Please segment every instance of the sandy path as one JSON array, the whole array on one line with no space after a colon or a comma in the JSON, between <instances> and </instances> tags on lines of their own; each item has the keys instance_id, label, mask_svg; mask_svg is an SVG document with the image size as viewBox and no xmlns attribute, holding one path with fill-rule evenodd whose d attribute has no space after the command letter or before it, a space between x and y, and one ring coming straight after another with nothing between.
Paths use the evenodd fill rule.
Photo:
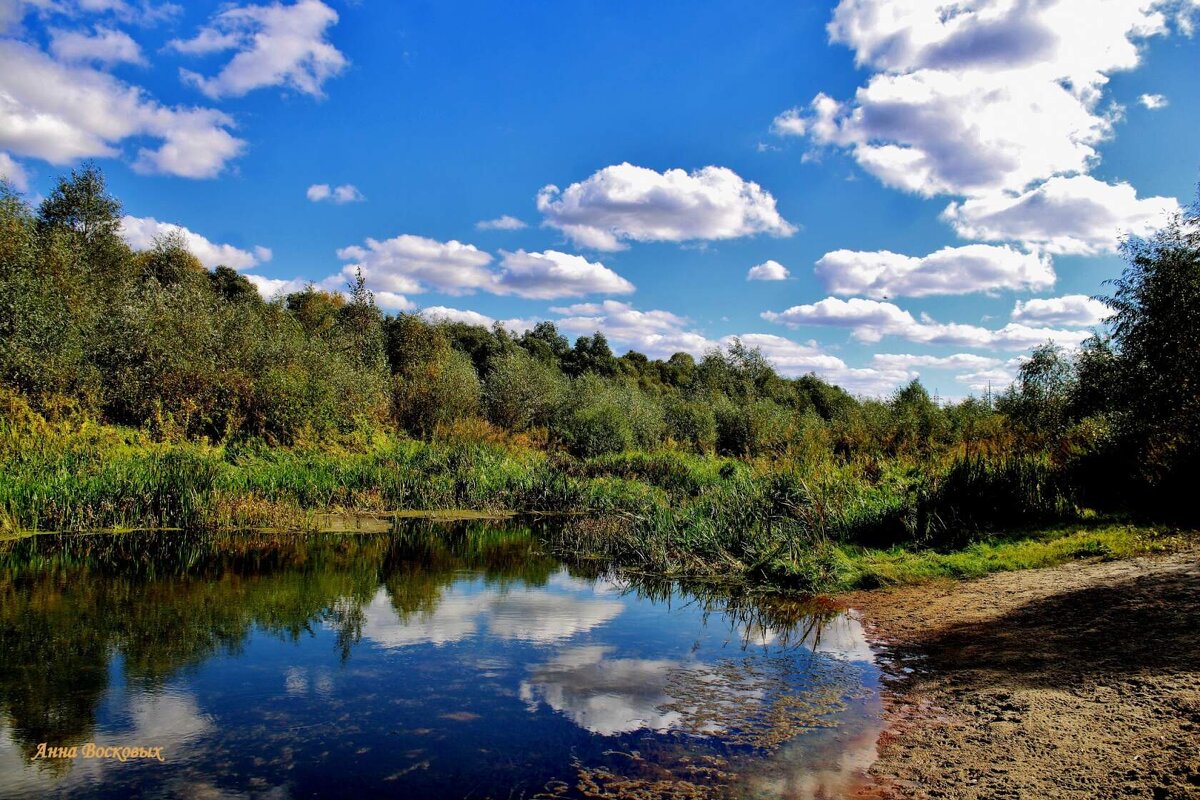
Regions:
<instances>
[{"instance_id":1,"label":"sandy path","mask_svg":"<svg viewBox=\"0 0 1200 800\"><path fill-rule=\"evenodd\" d=\"M893 684L885 699L890 726L879 742L880 758L871 771L878 784L863 796L885 798L1200 798L1200 548L1169 555L1106 563L1077 563L1050 569L1000 574L978 580L852 594L846 600L862 612L870 634L889 647L898 674L904 667L914 671Z\"/></svg>"}]
</instances>

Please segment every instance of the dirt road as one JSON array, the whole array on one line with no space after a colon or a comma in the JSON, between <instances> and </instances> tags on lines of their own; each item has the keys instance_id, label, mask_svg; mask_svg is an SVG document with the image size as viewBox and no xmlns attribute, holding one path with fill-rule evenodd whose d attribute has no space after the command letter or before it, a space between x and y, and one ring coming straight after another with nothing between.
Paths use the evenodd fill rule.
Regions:
<instances>
[{"instance_id":1,"label":"dirt road","mask_svg":"<svg viewBox=\"0 0 1200 800\"><path fill-rule=\"evenodd\" d=\"M886 696L890 727L879 741L879 759L871 771L877 783L863 796L878 798L1087 798L1200 798L1200 548L1169 555L1106 563L1077 563L1049 569L998 574L980 580L857 593L846 599L861 612L870 634L888 646L897 676Z\"/></svg>"}]
</instances>

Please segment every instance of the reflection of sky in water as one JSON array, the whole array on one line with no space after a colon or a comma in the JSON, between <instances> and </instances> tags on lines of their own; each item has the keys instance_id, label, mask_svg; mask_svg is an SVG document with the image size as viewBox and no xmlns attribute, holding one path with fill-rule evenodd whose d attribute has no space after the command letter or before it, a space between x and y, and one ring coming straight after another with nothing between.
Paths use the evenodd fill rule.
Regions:
<instances>
[{"instance_id":1,"label":"reflection of sky in water","mask_svg":"<svg viewBox=\"0 0 1200 800\"><path fill-rule=\"evenodd\" d=\"M594 733L606 736L643 729L663 732L680 720L677 712L659 710L672 699L665 692L669 672L681 666L678 661L626 658L609 658L612 648L600 644L565 649L545 664L534 667L528 680L521 683L520 698L530 704L530 710L536 712L539 701L564 714L576 724Z\"/></svg>"},{"instance_id":2,"label":"reflection of sky in water","mask_svg":"<svg viewBox=\"0 0 1200 800\"><path fill-rule=\"evenodd\" d=\"M442 593L437 605L432 611L401 615L395 610L387 590L381 588L364 611L363 637L380 646L391 648L425 644L441 645L462 640L486 631L487 635L501 639L545 643L558 642L587 631L616 617L623 609L622 603L611 599L599 599L590 593L583 595L580 586L573 582L560 581L557 585L574 591L570 595L544 589L509 589L504 591L481 587L474 582L465 581Z\"/></svg>"},{"instance_id":3,"label":"reflection of sky in water","mask_svg":"<svg viewBox=\"0 0 1200 800\"><path fill-rule=\"evenodd\" d=\"M530 796L555 779L575 786L577 765L604 762L612 751L662 751L664 759L705 755L727 759L751 796L811 798L842 795L870 763L879 729L877 674L860 625L851 616L834 616L817 630L783 630L703 609L701 603L678 594L654 602L615 582L582 580L559 568L534 581L485 579L478 571L460 570L417 603L392 596L398 584L380 578L353 599L344 593L319 600L305 624L274 626L282 600L265 616L243 615L251 623L233 645L212 648L166 672L161 682L136 680L119 653L109 656L108 680L94 707L94 722L78 741L163 747L169 763L123 764L80 759L58 774L25 763L10 720L0 713L0 797L127 797L136 789L146 796L199 798L376 797ZM768 712L784 693L805 691L806 681L828 663L851 672L855 689L869 688L827 715L836 725L807 729L768 752L725 741L725 720L702 716L692 693L720 695L735 708ZM747 662L766 672L788 659L785 692L778 683L748 683L722 689L731 665ZM312 593L313 577L303 573L270 587L269 596ZM141 646L171 630L128 633ZM157 603L155 590L144 586L145 595L123 601ZM20 698L0 697L0 711Z\"/></svg>"}]
</instances>

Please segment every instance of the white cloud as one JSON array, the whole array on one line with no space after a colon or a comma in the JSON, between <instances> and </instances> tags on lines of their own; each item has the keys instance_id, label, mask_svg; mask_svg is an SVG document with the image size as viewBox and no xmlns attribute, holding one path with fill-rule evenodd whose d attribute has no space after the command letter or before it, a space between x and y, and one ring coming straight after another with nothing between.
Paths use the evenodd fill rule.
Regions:
<instances>
[{"instance_id":1,"label":"white cloud","mask_svg":"<svg viewBox=\"0 0 1200 800\"><path fill-rule=\"evenodd\" d=\"M410 311L416 309L416 304L403 295L395 292L387 291L378 291L374 293L374 298L377 305L386 310L399 311Z\"/></svg>"},{"instance_id":2,"label":"white cloud","mask_svg":"<svg viewBox=\"0 0 1200 800\"><path fill-rule=\"evenodd\" d=\"M141 65L146 64L139 46L127 33L115 29L97 25L91 34L80 30L68 30L55 28L50 30L51 41L50 50L60 61L76 63L94 62L107 66L122 63Z\"/></svg>"},{"instance_id":3,"label":"white cloud","mask_svg":"<svg viewBox=\"0 0 1200 800\"><path fill-rule=\"evenodd\" d=\"M900 354L875 354L871 362L883 371L912 370L912 377L918 377L922 368L950 370L955 372L954 379L973 391L1003 388L1012 382L1013 373L1009 364L997 358L967 353L958 353L947 356Z\"/></svg>"},{"instance_id":4,"label":"white cloud","mask_svg":"<svg viewBox=\"0 0 1200 800\"><path fill-rule=\"evenodd\" d=\"M233 121L217 109L166 107L145 96L142 90L89 67L62 65L30 45L10 40L0 40L0 105L0 148L60 165L86 157L118 157L121 143L138 136L160 141L158 148L142 147L137 153L133 168L143 172L159 172L193 178L212 177L222 171L228 161L240 154L246 144L229 133Z\"/></svg>"},{"instance_id":5,"label":"white cloud","mask_svg":"<svg viewBox=\"0 0 1200 800\"><path fill-rule=\"evenodd\" d=\"M500 230L507 231L520 230L526 228L527 224L521 220L510 215L503 215L495 219L478 221L475 225L476 229L481 230Z\"/></svg>"},{"instance_id":6,"label":"white cloud","mask_svg":"<svg viewBox=\"0 0 1200 800\"><path fill-rule=\"evenodd\" d=\"M870 252L839 250L825 254L816 264L815 273L829 292L841 295L861 294L876 299L901 296L949 295L1003 289L1043 289L1053 286L1056 278L1050 259L1030 253L1024 253L1012 248L976 244L960 247L946 247L924 257L911 257L887 251Z\"/></svg>"},{"instance_id":7,"label":"white cloud","mask_svg":"<svg viewBox=\"0 0 1200 800\"><path fill-rule=\"evenodd\" d=\"M953 370L978 370L994 368L1004 363L998 358L967 353L958 353L947 356L878 353L873 355L872 362L881 368L888 369L911 369L924 367Z\"/></svg>"},{"instance_id":8,"label":"white cloud","mask_svg":"<svg viewBox=\"0 0 1200 800\"><path fill-rule=\"evenodd\" d=\"M750 268L747 273L747 280L772 281L786 280L789 276L789 271L781 264L774 260L768 260Z\"/></svg>"},{"instance_id":9,"label":"white cloud","mask_svg":"<svg viewBox=\"0 0 1200 800\"><path fill-rule=\"evenodd\" d=\"M1096 325L1112 314L1112 310L1106 304L1085 295L1067 295L1062 297L1017 301L1012 313L1012 319L1017 322L1032 324L1088 327Z\"/></svg>"},{"instance_id":10,"label":"white cloud","mask_svg":"<svg viewBox=\"0 0 1200 800\"><path fill-rule=\"evenodd\" d=\"M445 320L489 327L498 322L506 329L515 333L521 333L534 327L538 320L526 318L514 318L499 320L484 314L474 311L442 306L431 306L420 311L423 315L432 320Z\"/></svg>"},{"instance_id":11,"label":"white cloud","mask_svg":"<svg viewBox=\"0 0 1200 800\"><path fill-rule=\"evenodd\" d=\"M1095 254L1115 251L1122 234L1147 235L1165 223L1169 215L1181 208L1175 198L1161 197L1138 198L1135 189L1128 183L1107 184L1085 175L1069 177L1055 177L1036 188L1019 195L1002 194L976 198L950 204L941 215L962 237L995 241L1019 241L1052 253L1067 254Z\"/></svg>"},{"instance_id":12,"label":"white cloud","mask_svg":"<svg viewBox=\"0 0 1200 800\"><path fill-rule=\"evenodd\" d=\"M890 186L925 196L950 194L968 198L950 211L979 204L992 212L1041 192L1046 181L1083 180L1099 160L1099 145L1111 136L1122 107L1106 101L1105 93L1111 74L1139 66L1141 43L1170 31L1169 16L1185 34L1190 28L1191 12L1168 0L1002 0L953 4L933 0L841 0L829 26L830 40L852 47L858 64L876 71L849 101L839 101L821 92L806 108L795 108L778 115L773 127L778 135L806 136L814 145L845 148L862 168ZM1101 189L1082 190L1077 183L1076 191L1059 194L1056 212L1043 222L1030 222L1036 235L1025 239L1006 228L987 239L1018 241L1053 252L1090 253L1111 249L1109 226L1131 228L1142 220L1144 208L1101 214L1092 202ZM1135 194L1125 183L1106 187L1110 198L1127 190L1131 201ZM968 236L972 220L951 218L959 232Z\"/></svg>"},{"instance_id":13,"label":"white cloud","mask_svg":"<svg viewBox=\"0 0 1200 800\"><path fill-rule=\"evenodd\" d=\"M995 392L1003 389L1012 383L1015 377L1015 372L1007 367L998 367L989 369L978 370L955 375L955 380L964 385L972 391L981 392L990 391Z\"/></svg>"},{"instance_id":14,"label":"white cloud","mask_svg":"<svg viewBox=\"0 0 1200 800\"><path fill-rule=\"evenodd\" d=\"M170 234L182 234L189 250L202 264L210 269L219 265L224 265L239 270L248 269L271 259L272 251L259 245L249 251L226 244L213 243L205 237L177 224L161 222L151 217L140 218L127 215L121 219L121 236L135 251L153 248L156 238Z\"/></svg>"},{"instance_id":15,"label":"white cloud","mask_svg":"<svg viewBox=\"0 0 1200 800\"><path fill-rule=\"evenodd\" d=\"M545 217L545 224L559 229L579 246L608 251L624 249L629 241L666 241L721 240L763 233L788 237L797 230L777 213L775 198L754 182L746 181L728 168L710 166L688 173L681 169L670 169L663 173L625 163L601 169L585 180L562 189L550 184L539 192L536 204Z\"/></svg>"},{"instance_id":16,"label":"white cloud","mask_svg":"<svg viewBox=\"0 0 1200 800\"><path fill-rule=\"evenodd\" d=\"M587 336L598 330L614 341L643 353L652 358L666 358L677 352L687 352L698 356L718 344L691 328L688 319L663 310L642 311L625 302L606 300L600 303L585 303L550 309L565 316L554 321L559 328L568 333Z\"/></svg>"},{"instance_id":17,"label":"white cloud","mask_svg":"<svg viewBox=\"0 0 1200 800\"><path fill-rule=\"evenodd\" d=\"M1164 108L1169 104L1168 100L1163 94L1143 94L1137 99L1141 105L1150 110L1156 110Z\"/></svg>"},{"instance_id":18,"label":"white cloud","mask_svg":"<svg viewBox=\"0 0 1200 800\"><path fill-rule=\"evenodd\" d=\"M361 202L367 198L352 184L348 184L332 187L328 184L315 184L308 187L306 194L307 199L313 202L329 201L339 205L354 202Z\"/></svg>"},{"instance_id":19,"label":"white cloud","mask_svg":"<svg viewBox=\"0 0 1200 800\"><path fill-rule=\"evenodd\" d=\"M552 299L590 294L627 294L635 291L634 285L599 262L589 262L585 258L552 250L536 253L519 250L515 252L502 251L501 272L492 291L501 294L514 294L525 298Z\"/></svg>"},{"instance_id":20,"label":"white cloud","mask_svg":"<svg viewBox=\"0 0 1200 800\"><path fill-rule=\"evenodd\" d=\"M445 243L413 235L402 235L383 241L368 239L365 246L350 246L338 251L338 257L352 262L342 269L342 275L349 281L361 267L369 288L377 292L409 294L434 290L453 295L471 294L477 291L539 299L574 297L594 293L629 293L635 290L632 284L599 262L589 262L583 257L550 250L539 253L503 251L499 269L491 267L492 255L471 245L453 241Z\"/></svg>"},{"instance_id":21,"label":"white cloud","mask_svg":"<svg viewBox=\"0 0 1200 800\"><path fill-rule=\"evenodd\" d=\"M796 377L811 373L854 394L873 396L884 395L916 377L917 373L907 366L877 365L870 367L849 367L842 359L824 352L816 342L800 343L773 334L747 333L737 337L744 345L759 349L781 376ZM720 340L721 346L728 347L735 337L727 336Z\"/></svg>"},{"instance_id":22,"label":"white cloud","mask_svg":"<svg viewBox=\"0 0 1200 800\"><path fill-rule=\"evenodd\" d=\"M879 70L846 104L820 94L807 111L793 110L776 119L777 132L810 135L816 143L847 147L863 167L890 185L927 195L947 193L972 195L1003 190L1016 191L1057 174L1086 171L1097 156L1096 145L1111 134L1111 113L1100 105L1109 74L1139 65L1138 42L1167 31L1165 16L1147 0L1061 0L1034 4L1013 0L948 6L940 0L842 0L829 27L830 39L853 48L858 64Z\"/></svg>"},{"instance_id":23,"label":"white cloud","mask_svg":"<svg viewBox=\"0 0 1200 800\"><path fill-rule=\"evenodd\" d=\"M291 5L278 4L234 7L219 12L193 39L171 41L172 48L187 54L207 54L237 49L232 59L212 78L185 70L181 72L183 78L211 98L240 97L257 88L282 86L304 94L321 96L324 82L340 73L348 63L344 55L326 39L328 29L338 21L338 13L318 0L301 0Z\"/></svg>"},{"instance_id":24,"label":"white cloud","mask_svg":"<svg viewBox=\"0 0 1200 800\"><path fill-rule=\"evenodd\" d=\"M822 94L811 103L807 132L817 144L847 147L861 166L889 186L927 196L942 194L976 194L1005 189L1016 189L1059 172L1084 171L1097 154L1096 146L1111 132L1109 118L1092 113L1082 101L1057 82L1039 80L1024 85L1001 75L924 70L909 74L880 74L871 78L850 103L839 103Z\"/></svg>"},{"instance_id":25,"label":"white cloud","mask_svg":"<svg viewBox=\"0 0 1200 800\"><path fill-rule=\"evenodd\" d=\"M792 376L802 375L811 372L823 373L840 371L846 369L846 365L840 358L824 353L815 342L798 343L784 337L771 334L755 333L747 333L737 337L729 336L723 338L719 343L727 348L736 338L748 347L760 349L763 355L770 360L783 375Z\"/></svg>"},{"instance_id":26,"label":"white cloud","mask_svg":"<svg viewBox=\"0 0 1200 800\"><path fill-rule=\"evenodd\" d=\"M442 242L414 235L405 234L382 241L368 238L364 246L353 245L337 250L338 258L352 262L341 270L346 279L353 278L357 269L361 269L369 287L378 293L406 294L435 290L454 295L468 294L480 289L489 290L495 285L496 275L488 266L493 256L471 245L456 241Z\"/></svg>"},{"instance_id":27,"label":"white cloud","mask_svg":"<svg viewBox=\"0 0 1200 800\"><path fill-rule=\"evenodd\" d=\"M0 0L0 33L12 28L24 19L27 12L34 11L43 19L54 17L73 19L85 16L109 16L123 23L148 26L170 19L181 13L182 7L173 3L153 0L70 0Z\"/></svg>"},{"instance_id":28,"label":"white cloud","mask_svg":"<svg viewBox=\"0 0 1200 800\"><path fill-rule=\"evenodd\" d=\"M444 320L482 326L490 328L495 322L494 318L475 311L442 306L433 306L422 309L421 314L432 320Z\"/></svg>"},{"instance_id":29,"label":"white cloud","mask_svg":"<svg viewBox=\"0 0 1200 800\"><path fill-rule=\"evenodd\" d=\"M859 298L846 300L830 297L816 303L794 306L782 312L763 312L763 319L792 327L809 326L844 327L852 329L852 337L863 342L876 343L886 336L900 337L918 343L1017 350L1029 348L1050 341L1073 347L1087 337L1086 332L1027 326L1019 323L1011 323L999 329L989 329L978 326L955 323L939 323L923 315L920 320L891 303Z\"/></svg>"},{"instance_id":30,"label":"white cloud","mask_svg":"<svg viewBox=\"0 0 1200 800\"><path fill-rule=\"evenodd\" d=\"M270 278L254 274L244 273L243 276L249 280L258 290L261 296L267 300L304 290L309 283L306 279L298 278L288 280Z\"/></svg>"},{"instance_id":31,"label":"white cloud","mask_svg":"<svg viewBox=\"0 0 1200 800\"><path fill-rule=\"evenodd\" d=\"M0 151L0 177L7 179L18 191L24 192L28 191L29 186L27 174L22 166L5 152Z\"/></svg>"}]
</instances>

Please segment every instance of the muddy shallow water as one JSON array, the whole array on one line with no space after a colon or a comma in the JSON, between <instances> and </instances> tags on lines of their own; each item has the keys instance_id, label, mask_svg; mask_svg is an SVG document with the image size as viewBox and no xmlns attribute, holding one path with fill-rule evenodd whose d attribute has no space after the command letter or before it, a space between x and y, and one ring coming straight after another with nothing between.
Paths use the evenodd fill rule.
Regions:
<instances>
[{"instance_id":1,"label":"muddy shallow water","mask_svg":"<svg viewBox=\"0 0 1200 800\"><path fill-rule=\"evenodd\" d=\"M529 529L511 521L441 523L397 521L389 532L204 536L175 532L104 535L45 535L0 544L0 797L374 797L841 797L855 790L873 761L880 723L880 673L857 619L832 607L613 577L599 569L570 569L542 553ZM86 758L89 742L104 747L161 748L162 758Z\"/></svg>"}]
</instances>

